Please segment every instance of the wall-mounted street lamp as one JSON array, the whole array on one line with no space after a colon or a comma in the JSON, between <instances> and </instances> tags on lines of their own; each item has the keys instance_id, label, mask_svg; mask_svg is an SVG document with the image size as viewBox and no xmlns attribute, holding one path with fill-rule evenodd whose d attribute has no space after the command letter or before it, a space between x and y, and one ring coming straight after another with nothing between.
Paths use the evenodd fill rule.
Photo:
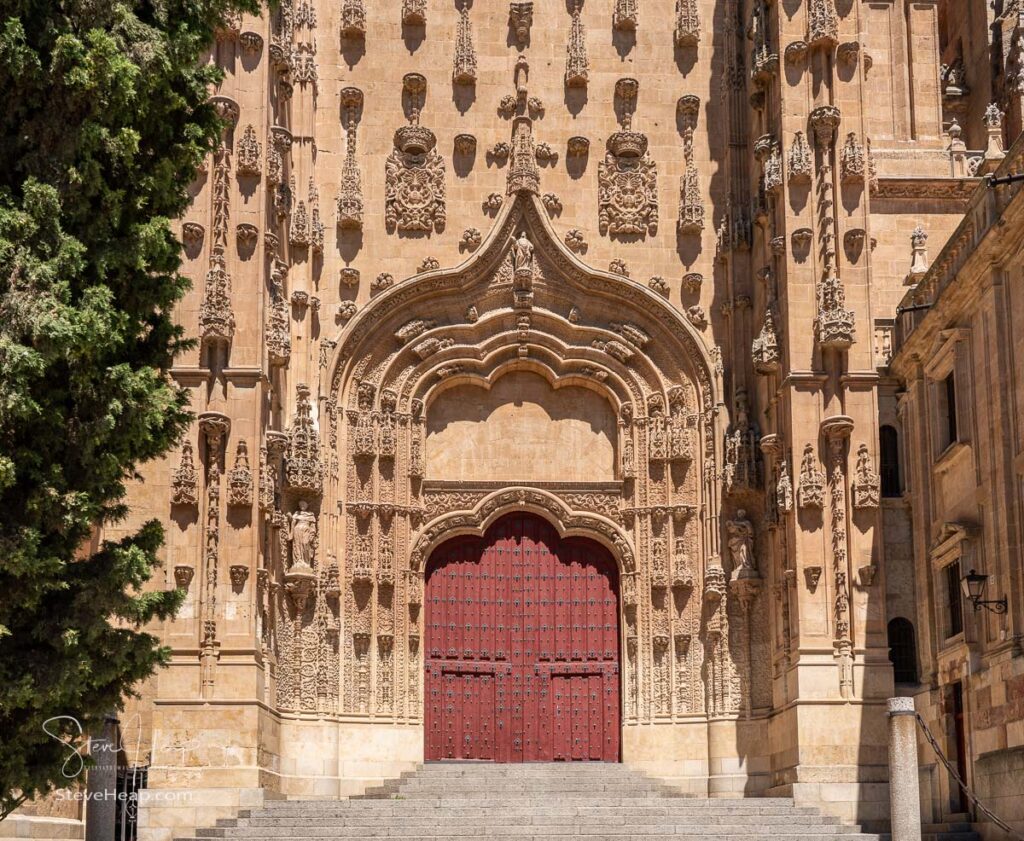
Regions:
<instances>
[{"instance_id":1,"label":"wall-mounted street lamp","mask_svg":"<svg viewBox=\"0 0 1024 841\"><path fill-rule=\"evenodd\" d=\"M983 607L997 614L1007 614L1008 606L1007 596L996 600L986 600L982 598L990 575L977 573L973 568L961 580L962 590L973 606L976 613Z\"/></svg>"}]
</instances>

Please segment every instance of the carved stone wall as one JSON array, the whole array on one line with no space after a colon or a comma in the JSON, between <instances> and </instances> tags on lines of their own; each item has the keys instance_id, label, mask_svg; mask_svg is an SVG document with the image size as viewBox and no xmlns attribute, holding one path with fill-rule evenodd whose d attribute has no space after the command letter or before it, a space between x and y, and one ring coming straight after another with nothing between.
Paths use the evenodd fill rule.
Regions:
<instances>
[{"instance_id":1,"label":"carved stone wall","mask_svg":"<svg viewBox=\"0 0 1024 841\"><path fill-rule=\"evenodd\" d=\"M954 266L961 251L939 257L984 164L971 151L983 137L996 161L1003 125L1019 125L1020 97L1005 84L985 125L954 130L949 117L979 115L975 44L940 75L937 3L848 4L824 0L584 0L556 5L514 1L496 11L473 3L284 0L265 16L236 20L210 50L226 77L212 96L226 129L192 187L193 202L181 223L185 270L194 284L178 315L197 343L172 371L205 422L132 488L132 523L156 516L167 520L167 585L186 589L185 607L164 633L175 654L154 710L154 744L167 743L150 784L273 785L293 794L355 793L358 778L395 776L421 757L423 568L434 544L518 507L537 511L561 529L603 541L622 568L623 756L698 793L771 791L815 803L824 782L835 786L827 808L852 822L879 818L885 793L860 781L880 779L880 703L887 686L880 452L876 336L889 336L907 277L925 272L919 225L935 263ZM445 477L429 435L452 396L491 393L525 378L545 384L532 430L595 427L591 466L581 432L572 468L486 480L477 472ZM195 732L232 730L227 715L185 704L195 697L234 703L251 716L239 737L247 771L223 768L223 754ZM303 749L344 744L347 760L325 758L323 778L297 773ZM912 102L888 82L911 77Z\"/></svg>"}]
</instances>

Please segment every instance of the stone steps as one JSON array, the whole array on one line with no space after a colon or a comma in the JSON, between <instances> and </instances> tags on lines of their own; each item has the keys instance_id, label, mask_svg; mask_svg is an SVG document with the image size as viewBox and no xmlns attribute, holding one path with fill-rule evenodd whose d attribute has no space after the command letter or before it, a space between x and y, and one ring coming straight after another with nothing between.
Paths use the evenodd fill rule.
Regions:
<instances>
[{"instance_id":1,"label":"stone steps","mask_svg":"<svg viewBox=\"0 0 1024 841\"><path fill-rule=\"evenodd\" d=\"M194 837L177 841L319 841L323 839L393 838L414 841L505 839L512 841L563 841L570 838L617 841L681 837L719 841L808 841L888 841L884 836L861 833L811 808L797 807L788 798L719 799L690 797L621 765L558 763L527 765L503 765L468 763L429 764L347 801L268 801L262 809L240 811L237 818L221 820L213 827L196 830Z\"/></svg>"}]
</instances>

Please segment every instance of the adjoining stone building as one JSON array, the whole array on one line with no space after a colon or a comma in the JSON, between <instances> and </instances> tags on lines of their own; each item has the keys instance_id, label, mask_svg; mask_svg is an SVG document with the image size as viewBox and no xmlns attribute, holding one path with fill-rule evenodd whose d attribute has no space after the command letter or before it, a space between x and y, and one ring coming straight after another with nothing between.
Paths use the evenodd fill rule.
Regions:
<instances>
[{"instance_id":1,"label":"adjoining stone building","mask_svg":"<svg viewBox=\"0 0 1024 841\"><path fill-rule=\"evenodd\" d=\"M1001 817L1019 826L1024 817L1022 770L1024 766L1024 666L1021 625L1024 572L1021 555L1022 465L1020 430L1024 381L1020 373L1024 357L1024 303L1021 299L1024 199L1020 180L1000 184L1000 179L1024 173L1024 138L1020 138L994 173L995 181L976 190L964 218L928 270L907 293L898 309L890 373L897 379L896 408L902 439L902 479L893 480L912 518L913 579L904 582L914 601L908 616L889 616L896 639L899 690L914 694L916 707L969 787ZM934 820L973 810L957 783L922 742L922 804ZM989 577L977 608L963 591L962 579L974 570Z\"/></svg>"},{"instance_id":2,"label":"adjoining stone building","mask_svg":"<svg viewBox=\"0 0 1024 841\"><path fill-rule=\"evenodd\" d=\"M186 589L186 607L160 630L175 656L135 702L150 793L141 828L147 841L168 841L270 796L345 797L434 757L619 759L701 796L784 795L869 827L888 820L885 698L910 692L937 733L950 721L941 686L984 662L991 675L966 693L976 784L990 786L1024 741L1014 710L1015 649L995 641L1003 626L968 615L964 642L938 644L943 579L931 577L936 523L961 523L964 539L945 535L950 553L988 540L984 568L1011 597L1007 635L1021 618L1015 439L1001 438L1002 467L966 447L949 457L972 502L930 503L931 452L920 428L925 386L909 360L938 328L901 302L946 271L926 251L975 247L987 173L1021 129L1021 20L1016 5L926 0L601 0L561 4L285 0L271 18L235 21L209 55L227 74L214 98L229 126L198 180L181 232L193 288L178 317L200 341L172 373L191 393L197 421L178 452L143 471L125 530L158 516L168 528L161 585ZM971 333L979 352L959 362L966 381L996 353L1011 353L986 326ZM937 822L957 813L942 775L926 770L927 813ZM539 700L584 680L594 701L556 712ZM895 687L889 637L898 643L902 685ZM978 538L987 516L1001 529Z\"/></svg>"}]
</instances>

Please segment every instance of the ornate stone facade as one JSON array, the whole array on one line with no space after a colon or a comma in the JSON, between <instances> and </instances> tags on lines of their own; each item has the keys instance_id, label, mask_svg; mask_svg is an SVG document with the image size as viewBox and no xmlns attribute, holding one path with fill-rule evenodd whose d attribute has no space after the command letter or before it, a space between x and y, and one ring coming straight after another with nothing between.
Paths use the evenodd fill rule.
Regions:
<instances>
[{"instance_id":1,"label":"ornate stone facade","mask_svg":"<svg viewBox=\"0 0 1024 841\"><path fill-rule=\"evenodd\" d=\"M497 13L469 3L284 0L270 17L242 22L266 47L220 42L213 59L230 69L216 94L230 126L196 182L182 231L193 290L179 311L187 332L204 340L173 369L205 425L131 489L132 518L167 520L167 587L193 574L183 611L161 631L174 652L152 708L153 788L267 789L290 795L349 795L412 767L423 757L424 580L433 550L453 536L481 533L503 513L525 509L608 548L619 564L622 758L693 793L788 795L854 822L886 820L884 699L893 693L885 623L915 562L887 530L909 529L909 509L888 503L879 421L896 416L891 374L877 364L876 336L891 337L911 261L907 242L922 223L934 255L960 221L977 172L1001 165L988 105L996 99L1007 138L1021 127L1018 88L945 96L939 89L938 2L836 3L831 0L589 0L567 4L509 3ZM924 303L937 272L954 272L979 234L965 229L911 290ZM143 841L190 835L187 820L168 805ZM240 767L227 764L212 732L230 734ZM947 130L954 108L963 130L956 143ZM262 241L227 235L247 224ZM912 99L893 79L911 77Z\"/></svg>"}]
</instances>

